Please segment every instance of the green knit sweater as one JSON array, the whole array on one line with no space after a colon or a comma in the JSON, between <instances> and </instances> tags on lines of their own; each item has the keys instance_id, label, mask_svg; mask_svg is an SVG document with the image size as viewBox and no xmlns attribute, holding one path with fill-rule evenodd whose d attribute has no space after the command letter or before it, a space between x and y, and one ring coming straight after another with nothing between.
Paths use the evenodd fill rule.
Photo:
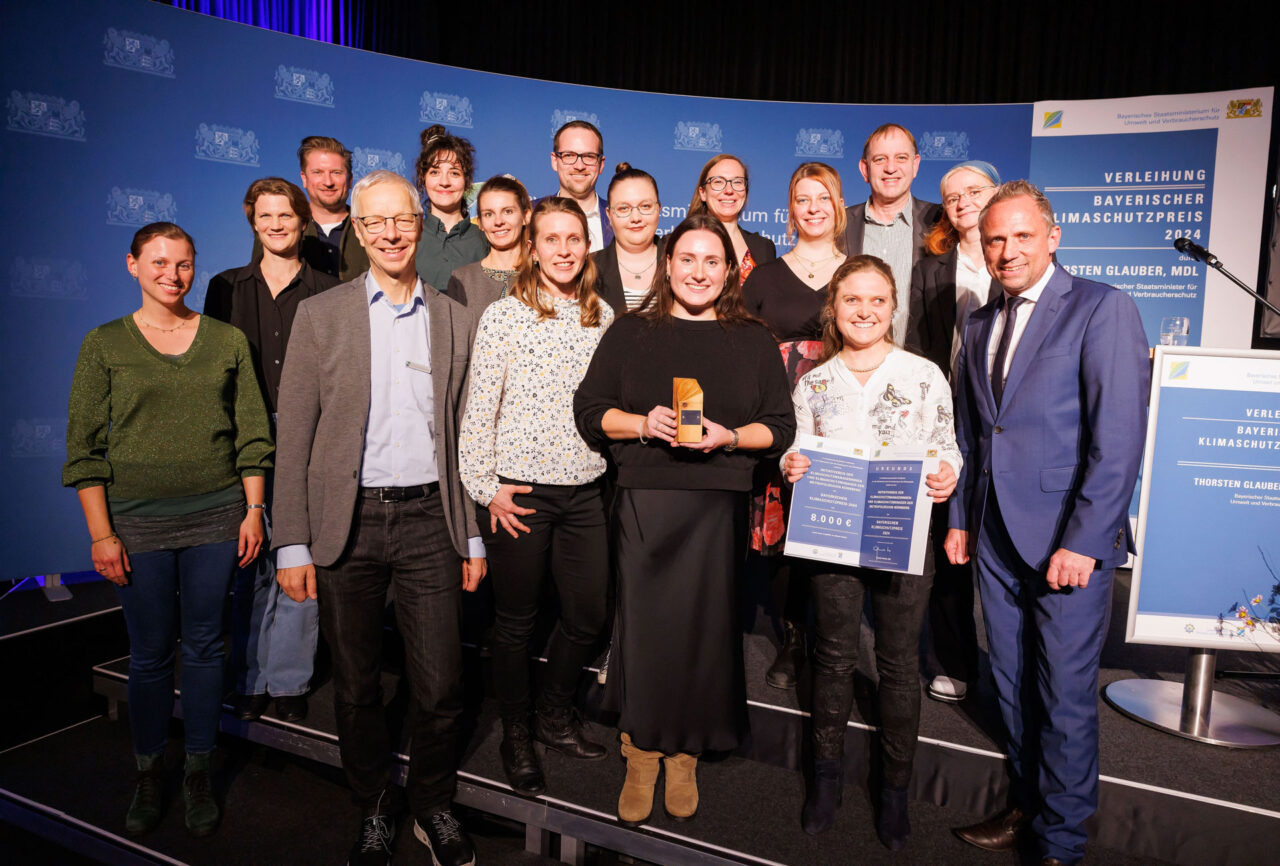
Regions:
<instances>
[{"instance_id":1,"label":"green knit sweater","mask_svg":"<svg viewBox=\"0 0 1280 866\"><path fill-rule=\"evenodd\" d=\"M67 435L67 461L63 468L62 485L78 489L105 484L110 500L148 500L187 497L226 489L248 476L262 475L271 468L274 449L264 402L257 382L247 340L241 330L202 315L191 347L179 358L166 357L149 344L129 315L91 330L82 344L70 393Z\"/></svg>"}]
</instances>

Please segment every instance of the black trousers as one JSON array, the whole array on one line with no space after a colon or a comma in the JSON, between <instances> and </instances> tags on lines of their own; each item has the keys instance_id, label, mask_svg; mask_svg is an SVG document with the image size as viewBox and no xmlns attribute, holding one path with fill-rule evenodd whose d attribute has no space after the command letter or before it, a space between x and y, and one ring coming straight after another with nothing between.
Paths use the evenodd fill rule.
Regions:
<instances>
[{"instance_id":1,"label":"black trousers","mask_svg":"<svg viewBox=\"0 0 1280 866\"><path fill-rule=\"evenodd\" d=\"M381 686L384 611L388 587L394 586L396 620L403 638L413 724L407 791L411 810L420 819L449 806L454 794L458 754L457 723L462 710L460 622L461 558L453 546L438 490L420 499L386 503L362 497L357 500L350 537L344 553L330 568L316 568L321 629L331 649L335 695L335 709L342 764L357 804L371 806L389 783L392 751Z\"/></svg>"},{"instance_id":2,"label":"black trousers","mask_svg":"<svg viewBox=\"0 0 1280 866\"><path fill-rule=\"evenodd\" d=\"M481 531L485 542L495 603L495 622L491 648L494 685L504 722L526 721L531 703L529 645L537 623L545 582L550 575L560 600L560 616L547 649L547 663L540 705L552 711L570 706L583 667L590 662L605 620L609 575L608 536L601 481L575 486L534 484L502 478L503 483L528 484L533 491L512 497L517 506L535 509L535 513L519 518L531 531L513 538L500 523L493 533L488 514L480 512Z\"/></svg>"},{"instance_id":3,"label":"black trousers","mask_svg":"<svg viewBox=\"0 0 1280 866\"><path fill-rule=\"evenodd\" d=\"M934 656L944 675L968 683L976 682L978 671L978 649L975 616L975 580L973 564L955 565L950 563L943 548L946 532L948 502L933 505L932 530L930 540L936 569L928 606L930 637Z\"/></svg>"},{"instance_id":4,"label":"black trousers","mask_svg":"<svg viewBox=\"0 0 1280 866\"><path fill-rule=\"evenodd\" d=\"M812 585L816 623L812 720L816 759L841 759L845 732L854 701L853 675L856 668L865 595L869 593L873 614L884 785L904 790L910 781L920 717L919 639L932 579L932 557L927 554L924 575L911 575L856 568L813 574Z\"/></svg>"}]
</instances>

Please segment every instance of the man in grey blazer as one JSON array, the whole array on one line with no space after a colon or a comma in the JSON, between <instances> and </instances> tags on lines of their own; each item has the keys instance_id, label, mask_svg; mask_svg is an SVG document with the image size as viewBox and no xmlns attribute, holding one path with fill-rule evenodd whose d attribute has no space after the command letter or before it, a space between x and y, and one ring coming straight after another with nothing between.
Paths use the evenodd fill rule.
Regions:
<instances>
[{"instance_id":1,"label":"man in grey blazer","mask_svg":"<svg viewBox=\"0 0 1280 866\"><path fill-rule=\"evenodd\" d=\"M910 190L921 160L912 132L897 124L887 123L874 130L866 140L859 164L860 173L871 189L868 201L847 207L845 250L849 256L864 254L877 256L890 265L897 288L898 306L891 325L895 344L904 345L907 330L910 302L910 280L913 267L924 256L924 238L943 213L940 204L913 199Z\"/></svg>"},{"instance_id":2,"label":"man in grey blazer","mask_svg":"<svg viewBox=\"0 0 1280 866\"><path fill-rule=\"evenodd\" d=\"M383 614L387 589L394 586L397 621L405 643L405 666L413 707L412 753L406 787L415 833L442 866L474 863L474 849L449 810L456 784L457 721L461 711L460 592L475 590L486 570L472 501L464 494L457 473L457 427L463 412L475 318L464 308L421 282L413 258L421 230L421 203L413 186L394 172L376 171L363 178L352 192L352 219L371 266L367 273L301 303L296 314L280 385L274 538L280 586L292 599L318 598L321 627L332 652L337 726L343 768L363 816L349 863L390 863L398 810L390 784L392 750L380 685Z\"/></svg>"}]
</instances>

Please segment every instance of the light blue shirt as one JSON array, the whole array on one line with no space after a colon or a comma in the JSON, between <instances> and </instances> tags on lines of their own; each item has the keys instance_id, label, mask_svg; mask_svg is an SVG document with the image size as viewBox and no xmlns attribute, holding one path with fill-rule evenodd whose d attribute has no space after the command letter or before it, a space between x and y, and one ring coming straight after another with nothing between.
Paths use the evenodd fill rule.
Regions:
<instances>
[{"instance_id":1,"label":"light blue shirt","mask_svg":"<svg viewBox=\"0 0 1280 866\"><path fill-rule=\"evenodd\" d=\"M434 397L430 358L429 321L421 279L417 280L408 302L398 308L392 304L369 271L364 282L369 305L371 362L370 369L370 403L365 435L360 481L362 487L410 487L438 482L439 474L435 458ZM286 545L277 550L277 569L311 564L308 545ZM474 558L486 556L481 538L468 538L469 556Z\"/></svg>"}]
</instances>

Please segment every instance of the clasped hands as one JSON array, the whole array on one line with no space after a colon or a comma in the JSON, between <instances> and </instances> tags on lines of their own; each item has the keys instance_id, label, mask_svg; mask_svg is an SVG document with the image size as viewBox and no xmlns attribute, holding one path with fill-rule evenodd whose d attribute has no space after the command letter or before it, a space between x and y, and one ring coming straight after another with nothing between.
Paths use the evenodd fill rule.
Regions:
<instances>
[{"instance_id":1,"label":"clasped hands","mask_svg":"<svg viewBox=\"0 0 1280 866\"><path fill-rule=\"evenodd\" d=\"M702 422L704 434L699 442L676 442L677 420L676 412L670 406L656 405L645 417L640 427L641 439L657 438L668 443L673 447L682 447L707 453L717 448L722 448L734 442L733 431L703 416Z\"/></svg>"}]
</instances>

